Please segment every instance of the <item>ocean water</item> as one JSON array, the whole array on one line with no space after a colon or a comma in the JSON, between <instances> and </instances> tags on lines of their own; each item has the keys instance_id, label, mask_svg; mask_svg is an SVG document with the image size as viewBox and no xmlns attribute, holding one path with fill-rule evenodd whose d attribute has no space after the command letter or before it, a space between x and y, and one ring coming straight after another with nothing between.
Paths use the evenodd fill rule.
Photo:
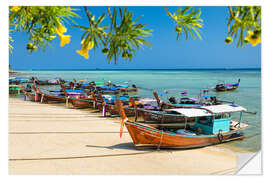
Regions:
<instances>
[{"instance_id":1,"label":"ocean water","mask_svg":"<svg viewBox=\"0 0 270 180\"><path fill-rule=\"evenodd\" d=\"M134 84L139 88L139 94L144 97L153 97L152 92L154 90L161 92L168 91L168 96L173 96L178 99L181 98L180 91L186 90L189 97L198 97L201 89L214 87L218 82L223 81L227 83L236 83L239 78L241 81L238 90L230 92L221 92L217 93L213 91L208 92L211 95L216 95L218 99L230 101L234 101L235 103L248 109L248 111L257 112L256 115L244 113L243 120L247 122L251 125L248 129L244 130L247 139L240 141L235 141L223 144L225 146L254 152L261 149L261 70L102 70L74 71L70 70L68 71L22 71L30 74L20 76L27 77L37 76L40 80L48 80L56 77L60 77L66 80L73 80L74 77L78 80L88 79L90 81L104 81L104 78L113 82L116 82ZM167 96L163 96L162 99L166 100Z\"/></svg>"}]
</instances>

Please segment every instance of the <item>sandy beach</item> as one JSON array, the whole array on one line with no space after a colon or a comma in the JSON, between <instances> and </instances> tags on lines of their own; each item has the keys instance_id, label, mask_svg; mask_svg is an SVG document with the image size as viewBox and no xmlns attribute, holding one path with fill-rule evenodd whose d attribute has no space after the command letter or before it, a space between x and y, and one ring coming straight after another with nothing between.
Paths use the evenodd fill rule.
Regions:
<instances>
[{"instance_id":1,"label":"sandy beach","mask_svg":"<svg viewBox=\"0 0 270 180\"><path fill-rule=\"evenodd\" d=\"M9 174L234 174L237 167L237 155L229 150L220 148L214 146L189 150L136 150L126 129L125 130L122 138L119 137L120 122L120 118L101 117L101 113L94 112L90 110L81 110L64 107L66 105L52 104L44 104L33 102L23 101L23 98L9 98Z\"/></svg>"}]
</instances>

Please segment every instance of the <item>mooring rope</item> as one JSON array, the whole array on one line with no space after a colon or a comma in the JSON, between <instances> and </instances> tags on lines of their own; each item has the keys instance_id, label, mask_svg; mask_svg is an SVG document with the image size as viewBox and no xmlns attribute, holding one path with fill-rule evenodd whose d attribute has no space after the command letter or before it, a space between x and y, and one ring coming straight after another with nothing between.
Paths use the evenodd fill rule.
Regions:
<instances>
[{"instance_id":1,"label":"mooring rope","mask_svg":"<svg viewBox=\"0 0 270 180\"><path fill-rule=\"evenodd\" d=\"M112 132L9 132L9 134L80 134L95 133L118 133L120 132L116 132L110 131ZM124 132L122 133L126 133L128 132Z\"/></svg>"},{"instance_id":2,"label":"mooring rope","mask_svg":"<svg viewBox=\"0 0 270 180\"><path fill-rule=\"evenodd\" d=\"M10 158L9 161L23 161L40 160L54 160L71 159L76 159L89 158L106 157L124 156L132 155L145 154L152 153L156 151L148 151L146 152L141 152L131 153L133 154L129 153L115 154L100 155L96 155L90 156L92 155L86 156L80 156L64 157L49 157L45 158L47 157L41 158L43 157L39 158Z\"/></svg>"}]
</instances>

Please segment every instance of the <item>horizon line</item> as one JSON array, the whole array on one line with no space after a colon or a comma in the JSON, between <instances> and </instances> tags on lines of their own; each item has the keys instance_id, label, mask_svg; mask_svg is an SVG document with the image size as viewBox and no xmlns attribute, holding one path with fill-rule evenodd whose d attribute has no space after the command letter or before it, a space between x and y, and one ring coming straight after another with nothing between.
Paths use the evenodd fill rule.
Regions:
<instances>
[{"instance_id":1,"label":"horizon line","mask_svg":"<svg viewBox=\"0 0 270 180\"><path fill-rule=\"evenodd\" d=\"M56 69L58 68L54 69L13 69L13 71L83 71L100 70L261 70L261 67L255 67L253 68L156 68L150 69L152 68L140 69L136 68L132 69L120 69L104 68L105 69L100 68L84 69Z\"/></svg>"}]
</instances>

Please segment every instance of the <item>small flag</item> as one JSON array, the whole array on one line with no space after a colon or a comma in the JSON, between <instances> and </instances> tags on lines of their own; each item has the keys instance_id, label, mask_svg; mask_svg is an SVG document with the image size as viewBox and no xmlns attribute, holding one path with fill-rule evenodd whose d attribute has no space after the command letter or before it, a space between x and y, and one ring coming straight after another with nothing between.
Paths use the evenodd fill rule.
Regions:
<instances>
[{"instance_id":1,"label":"small flag","mask_svg":"<svg viewBox=\"0 0 270 180\"><path fill-rule=\"evenodd\" d=\"M209 92L209 89L203 89L204 94L205 92Z\"/></svg>"},{"instance_id":2,"label":"small flag","mask_svg":"<svg viewBox=\"0 0 270 180\"><path fill-rule=\"evenodd\" d=\"M187 91L185 90L186 91L181 91L181 96L187 96Z\"/></svg>"}]
</instances>

